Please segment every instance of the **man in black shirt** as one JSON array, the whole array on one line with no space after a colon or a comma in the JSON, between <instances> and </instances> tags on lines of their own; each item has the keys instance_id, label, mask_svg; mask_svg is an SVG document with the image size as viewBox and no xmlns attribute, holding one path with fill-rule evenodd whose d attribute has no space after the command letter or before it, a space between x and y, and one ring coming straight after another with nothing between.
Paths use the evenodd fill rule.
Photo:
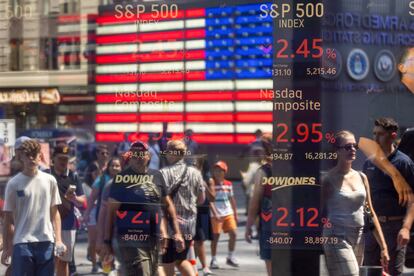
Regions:
<instances>
[{"instance_id":1,"label":"man in black shirt","mask_svg":"<svg viewBox=\"0 0 414 276\"><path fill-rule=\"evenodd\" d=\"M373 205L381 225L390 255L390 261L388 270L391 275L402 275L405 258L406 246L410 237L410 231L414 216L414 205L411 201L405 206L399 205L399 196L394 186L392 179L380 169L374 165L371 161L367 160L364 165L363 171L367 176L369 180ZM414 187L414 165L409 157L395 148L394 142L397 137L398 125L392 118L380 118L375 121L375 125L373 130L374 140L378 143L390 162L402 175L413 190ZM380 250L373 235L373 231L368 231L366 238L366 242L364 260L364 265L379 265Z\"/></svg>"},{"instance_id":2,"label":"man in black shirt","mask_svg":"<svg viewBox=\"0 0 414 276\"><path fill-rule=\"evenodd\" d=\"M162 248L161 253L165 249L167 237L166 226L166 219L168 215L174 227L174 239L179 249L184 250L184 241L178 226L174 205L167 194L164 179L159 171L148 168L150 157L148 145L142 142L138 141L132 144L130 150L130 159L128 163L129 167L115 177L110 189L108 211L104 236L105 240L104 256L112 253L112 246L114 244L117 257L121 265L122 275L156 275L158 266L159 240L158 231L160 231ZM162 208L167 212L162 217Z\"/></svg>"}]
</instances>

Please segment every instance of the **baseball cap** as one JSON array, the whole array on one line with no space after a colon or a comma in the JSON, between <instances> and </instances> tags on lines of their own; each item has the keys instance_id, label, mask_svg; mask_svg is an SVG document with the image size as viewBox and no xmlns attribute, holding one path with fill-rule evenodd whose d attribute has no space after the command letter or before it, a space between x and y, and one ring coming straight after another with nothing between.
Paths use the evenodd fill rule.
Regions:
<instances>
[{"instance_id":1,"label":"baseball cap","mask_svg":"<svg viewBox=\"0 0 414 276\"><path fill-rule=\"evenodd\" d=\"M56 156L58 154L64 155L68 157L70 157L70 148L66 145L57 145L54 149L53 156Z\"/></svg>"},{"instance_id":2,"label":"baseball cap","mask_svg":"<svg viewBox=\"0 0 414 276\"><path fill-rule=\"evenodd\" d=\"M219 161L215 163L214 166L214 167L218 167L225 171L226 172L228 171L228 167L226 163L223 161Z\"/></svg>"},{"instance_id":3,"label":"baseball cap","mask_svg":"<svg viewBox=\"0 0 414 276\"><path fill-rule=\"evenodd\" d=\"M26 136L21 136L17 138L15 142L14 148L16 149L14 150L18 150L25 141L27 141L31 140L31 138Z\"/></svg>"},{"instance_id":4,"label":"baseball cap","mask_svg":"<svg viewBox=\"0 0 414 276\"><path fill-rule=\"evenodd\" d=\"M141 151L147 151L149 150L149 146L145 143L141 141L136 141L132 143L129 150L131 151L133 150L138 151L136 150Z\"/></svg>"}]
</instances>

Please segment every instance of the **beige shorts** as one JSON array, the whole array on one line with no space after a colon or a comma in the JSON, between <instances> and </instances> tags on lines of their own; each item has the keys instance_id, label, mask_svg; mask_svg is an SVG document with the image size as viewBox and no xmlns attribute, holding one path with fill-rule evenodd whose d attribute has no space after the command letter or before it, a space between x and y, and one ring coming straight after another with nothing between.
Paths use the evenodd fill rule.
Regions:
<instances>
[{"instance_id":1,"label":"beige shorts","mask_svg":"<svg viewBox=\"0 0 414 276\"><path fill-rule=\"evenodd\" d=\"M67 249L64 255L57 257L61 260L65 262L70 262L72 261L73 249L75 244L76 238L76 230L62 230L61 233L62 237L62 241L66 247Z\"/></svg>"}]
</instances>

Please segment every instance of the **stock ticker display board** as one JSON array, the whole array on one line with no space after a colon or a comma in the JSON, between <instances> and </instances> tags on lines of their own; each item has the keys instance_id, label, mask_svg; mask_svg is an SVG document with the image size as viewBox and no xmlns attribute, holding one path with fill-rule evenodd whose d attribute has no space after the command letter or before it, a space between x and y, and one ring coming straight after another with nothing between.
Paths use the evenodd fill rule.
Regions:
<instances>
[{"instance_id":1,"label":"stock ticker display board","mask_svg":"<svg viewBox=\"0 0 414 276\"><path fill-rule=\"evenodd\" d=\"M96 87L96 139L103 142L121 142L125 137L146 139L149 132L160 132L166 129L175 137L181 137L184 129L193 129L196 142L207 144L248 144L254 140L254 131L258 129L272 133L274 147L272 176L264 179L262 185L272 185L272 208L260 215L269 225L270 237L267 242L270 248L285 250L320 250L323 244L337 242L320 237L322 229L331 227L331 222L320 212L320 173L334 166L337 156L333 151L334 133L341 129L350 129L358 135L369 137L374 118L381 116L392 116L404 127L412 126L414 99L413 71L414 45L414 2L406 0L391 1L368 1L342 0L337 1L168 1L158 4L117 4L101 7L97 18L95 83ZM361 164L365 157L359 156L357 163Z\"/></svg>"}]
</instances>

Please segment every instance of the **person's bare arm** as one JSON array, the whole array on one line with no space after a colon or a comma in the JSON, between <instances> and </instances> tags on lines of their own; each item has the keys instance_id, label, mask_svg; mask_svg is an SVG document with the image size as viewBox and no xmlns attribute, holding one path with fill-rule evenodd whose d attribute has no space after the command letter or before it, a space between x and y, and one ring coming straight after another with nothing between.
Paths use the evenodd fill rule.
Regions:
<instances>
[{"instance_id":1,"label":"person's bare arm","mask_svg":"<svg viewBox=\"0 0 414 276\"><path fill-rule=\"evenodd\" d=\"M107 203L106 201L102 201L100 211L98 216L97 227L97 239L96 241L97 245L97 249L100 250L102 249L104 243L104 239L106 227L105 226L107 210Z\"/></svg>"},{"instance_id":2,"label":"person's bare arm","mask_svg":"<svg viewBox=\"0 0 414 276\"><path fill-rule=\"evenodd\" d=\"M414 203L412 200L408 205L407 212L405 216L403 224L401 229L398 234L397 239L398 245L403 246L407 245L410 239L410 232L414 219Z\"/></svg>"},{"instance_id":3,"label":"person's bare arm","mask_svg":"<svg viewBox=\"0 0 414 276\"><path fill-rule=\"evenodd\" d=\"M254 177L254 188L253 195L250 201L250 205L248 211L248 216L247 220L246 227L245 239L250 243L251 243L252 235L252 229L251 229L255 222L258 213L260 209L260 203L262 199L264 193L264 189L262 183L262 179L265 175L263 171L264 170L258 169Z\"/></svg>"},{"instance_id":4,"label":"person's bare arm","mask_svg":"<svg viewBox=\"0 0 414 276\"><path fill-rule=\"evenodd\" d=\"M230 201L231 206L234 214L234 217L236 221L237 224L238 222L237 206L237 204L234 196L231 196Z\"/></svg>"},{"instance_id":5,"label":"person's bare arm","mask_svg":"<svg viewBox=\"0 0 414 276\"><path fill-rule=\"evenodd\" d=\"M84 221L87 223L89 221L89 217L90 213L93 208L95 204L95 202L99 194L99 190L93 187L91 193L87 199L87 208L84 213L83 218L84 216Z\"/></svg>"},{"instance_id":6,"label":"person's bare arm","mask_svg":"<svg viewBox=\"0 0 414 276\"><path fill-rule=\"evenodd\" d=\"M214 202L215 200L215 196L214 181L211 179L210 178L206 184L205 182L206 191L205 189L207 199L211 202Z\"/></svg>"},{"instance_id":7,"label":"person's bare arm","mask_svg":"<svg viewBox=\"0 0 414 276\"><path fill-rule=\"evenodd\" d=\"M170 221L171 221L174 233L174 237L172 237L176 242L178 251L180 252L185 249L185 245L182 233L181 233L178 222L175 208L173 202L170 197L168 195L163 198L163 202L161 203L165 204L166 211L166 215Z\"/></svg>"},{"instance_id":8,"label":"person's bare arm","mask_svg":"<svg viewBox=\"0 0 414 276\"><path fill-rule=\"evenodd\" d=\"M4 216L3 237L3 246L4 246L1 258L1 263L4 265L9 265L9 263L7 263L8 259L12 256L13 250L14 225L12 212L6 211L4 211Z\"/></svg>"},{"instance_id":9,"label":"person's bare arm","mask_svg":"<svg viewBox=\"0 0 414 276\"><path fill-rule=\"evenodd\" d=\"M56 204L55 206L50 207L50 211L51 221L54 229L55 239L55 247L59 247L63 248L63 252L60 254L64 254L65 253L67 249L66 245L64 245L62 241L61 230L61 217Z\"/></svg>"},{"instance_id":10,"label":"person's bare arm","mask_svg":"<svg viewBox=\"0 0 414 276\"><path fill-rule=\"evenodd\" d=\"M109 198L107 205L107 213L105 217L104 241L105 240L111 240L113 235L113 231L112 233L113 228L114 220L116 213L116 212L119 208L121 204L121 203L111 198Z\"/></svg>"},{"instance_id":11,"label":"person's bare arm","mask_svg":"<svg viewBox=\"0 0 414 276\"><path fill-rule=\"evenodd\" d=\"M104 244L101 250L101 255L105 257L113 254L112 246L110 241L112 240L114 219L116 214L116 212L119 208L121 204L121 203L111 198L109 198L107 203L107 207L104 225L104 231L103 229L104 239Z\"/></svg>"},{"instance_id":12,"label":"person's bare arm","mask_svg":"<svg viewBox=\"0 0 414 276\"><path fill-rule=\"evenodd\" d=\"M206 198L205 193L206 192L202 191L198 194L197 200L197 204L201 204L204 203L204 202Z\"/></svg>"},{"instance_id":13,"label":"person's bare arm","mask_svg":"<svg viewBox=\"0 0 414 276\"><path fill-rule=\"evenodd\" d=\"M56 243L61 242L62 242L61 231L61 219L60 214L56 205L51 207L50 208L51 220L52 222L55 234L55 237Z\"/></svg>"},{"instance_id":14,"label":"person's bare arm","mask_svg":"<svg viewBox=\"0 0 414 276\"><path fill-rule=\"evenodd\" d=\"M395 188L399 196L399 201L400 205L406 205L414 200L413 192L411 188L399 171L391 164L378 144L374 141L364 137L360 137L358 144L360 148L366 156L370 159L372 163L385 173L391 177Z\"/></svg>"},{"instance_id":15,"label":"person's bare arm","mask_svg":"<svg viewBox=\"0 0 414 276\"><path fill-rule=\"evenodd\" d=\"M386 242L377 216L373 207L370 193L370 189L368 180L365 174L362 174L367 195L367 202L370 209L373 222L375 227L374 236L376 239L381 249L381 264L385 267L387 267L390 259Z\"/></svg>"},{"instance_id":16,"label":"person's bare arm","mask_svg":"<svg viewBox=\"0 0 414 276\"><path fill-rule=\"evenodd\" d=\"M85 195L77 196L76 193L67 193L66 198L73 203L78 207L82 207L87 199Z\"/></svg>"}]
</instances>

